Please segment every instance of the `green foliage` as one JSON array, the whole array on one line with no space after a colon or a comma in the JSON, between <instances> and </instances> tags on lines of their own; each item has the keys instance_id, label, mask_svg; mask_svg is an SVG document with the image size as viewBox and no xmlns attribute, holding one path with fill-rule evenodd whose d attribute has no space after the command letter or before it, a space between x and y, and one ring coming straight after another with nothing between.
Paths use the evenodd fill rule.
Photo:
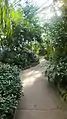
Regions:
<instances>
[{"instance_id":1,"label":"green foliage","mask_svg":"<svg viewBox=\"0 0 67 119\"><path fill-rule=\"evenodd\" d=\"M19 77L19 71L17 67L18 66L13 66L13 67L7 64L6 65L1 63L0 64L0 118L3 119L7 119L12 118L13 115L16 108L18 104L18 101L21 95L21 83Z\"/></svg>"},{"instance_id":2,"label":"green foliage","mask_svg":"<svg viewBox=\"0 0 67 119\"><path fill-rule=\"evenodd\" d=\"M23 24L21 23L20 25L18 24L17 27L15 23L13 23L13 35L12 38L8 40L7 45L5 47L2 47L1 56L0 56L0 61L5 62L5 63L8 63L13 65L17 65L18 67L23 69L29 66L32 66L33 64L37 64L39 61L38 57L35 55L34 50L37 53L38 51L37 51L37 47L39 46L36 43L39 43L35 40L35 45L34 44L31 44L33 42L34 43L34 40L33 40L35 36L35 35L32 34L32 32L35 30L31 31L33 29L33 26L30 23L26 21L26 24L25 24L25 21L23 22ZM33 41L30 40L32 39ZM31 35L30 32L31 32ZM29 30L29 29L31 29ZM30 24L30 25L29 25ZM33 47L33 48L32 48Z\"/></svg>"},{"instance_id":3,"label":"green foliage","mask_svg":"<svg viewBox=\"0 0 67 119\"><path fill-rule=\"evenodd\" d=\"M33 11L33 15L32 12L27 18L24 14L22 9L18 7L17 6L15 10L15 6L12 5L14 4L9 4L8 0L0 0L0 61L3 63L0 63L0 118L3 119L11 119L18 104L19 99L21 95L21 82L19 76L19 72L18 67L23 69L29 67L38 63L39 63L39 59L38 58L36 54L35 56L35 52L38 53L38 49L39 43L41 39L41 29L39 25L35 22L35 25L34 22L34 12L35 14L34 6L32 10L32 5L30 8L31 12ZM35 42L35 45L32 43ZM29 10L28 13L30 12ZM14 2L15 4L15 1ZM32 21L29 21L30 20Z\"/></svg>"},{"instance_id":4,"label":"green foliage","mask_svg":"<svg viewBox=\"0 0 67 119\"><path fill-rule=\"evenodd\" d=\"M2 51L0 59L0 61L14 65L14 64L22 68L23 68L29 65L32 65L32 63L37 63L38 61L38 59L36 55L34 54L36 53L38 53L37 47L38 49L38 43L41 39L41 30L39 26L38 25L34 26L32 23L31 24L27 18L26 20L26 15L24 18L24 15L21 9L19 8L18 7L16 11L13 7L14 6L10 6L11 24L12 22L12 36L4 38L3 39L0 43L1 43ZM36 43L35 46L32 44L32 41ZM29 51L30 50L32 51L30 54ZM36 52L34 53L33 51L34 51ZM28 56L31 55L30 57ZM32 9L31 7L30 9Z\"/></svg>"},{"instance_id":5,"label":"green foliage","mask_svg":"<svg viewBox=\"0 0 67 119\"><path fill-rule=\"evenodd\" d=\"M11 36L12 32L11 21L10 16L9 7L8 0L0 0L0 42L4 39L9 36Z\"/></svg>"},{"instance_id":6,"label":"green foliage","mask_svg":"<svg viewBox=\"0 0 67 119\"><path fill-rule=\"evenodd\" d=\"M65 17L64 17L62 18L57 19L54 23L49 25L48 27L47 25L48 31L47 38L51 38L49 40L49 42L50 40L49 45L52 50L50 50L50 52L48 48L46 49L49 51L49 54L50 65L47 70L48 79L51 80L53 80L55 84L55 85L59 87L59 89L62 88L66 90L67 93L67 24L66 22L67 18ZM48 44L46 45L48 46Z\"/></svg>"},{"instance_id":7,"label":"green foliage","mask_svg":"<svg viewBox=\"0 0 67 119\"><path fill-rule=\"evenodd\" d=\"M8 63L12 65L16 65L20 68L23 69L29 66L29 67L33 65L34 64L35 64L39 63L39 59L38 59L37 55L34 55L36 54L32 51L28 50L23 50L23 49L19 47L19 51L18 49L12 50L6 49L1 53L0 60L5 63Z\"/></svg>"}]
</instances>

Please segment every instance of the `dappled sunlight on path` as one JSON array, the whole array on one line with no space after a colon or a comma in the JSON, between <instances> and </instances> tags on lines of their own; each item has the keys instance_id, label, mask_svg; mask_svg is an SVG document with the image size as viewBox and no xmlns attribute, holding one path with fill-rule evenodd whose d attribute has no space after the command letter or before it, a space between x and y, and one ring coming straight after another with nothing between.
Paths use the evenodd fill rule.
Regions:
<instances>
[{"instance_id":1,"label":"dappled sunlight on path","mask_svg":"<svg viewBox=\"0 0 67 119\"><path fill-rule=\"evenodd\" d=\"M47 80L47 77L44 77L44 72L47 66L47 61L42 58L40 61L40 64L36 66L26 70L22 71L20 75L22 83L24 87L24 96L22 96L22 97L19 104L18 108L16 112L15 117L14 119L67 119L66 111L65 113L63 110L62 104L58 95L55 90L54 90L52 86L51 87Z\"/></svg>"},{"instance_id":2,"label":"dappled sunlight on path","mask_svg":"<svg viewBox=\"0 0 67 119\"><path fill-rule=\"evenodd\" d=\"M34 70L31 72L26 74L27 78L23 78L25 79L22 81L24 87L31 86L34 84L38 77L39 78L41 75L42 74L38 71L34 71Z\"/></svg>"}]
</instances>

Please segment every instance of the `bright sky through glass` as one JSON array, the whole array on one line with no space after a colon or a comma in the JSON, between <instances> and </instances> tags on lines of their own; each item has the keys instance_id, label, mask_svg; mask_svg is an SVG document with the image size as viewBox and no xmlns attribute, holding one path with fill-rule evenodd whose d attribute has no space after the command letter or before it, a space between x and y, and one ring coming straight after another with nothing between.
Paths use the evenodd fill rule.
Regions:
<instances>
[{"instance_id":1,"label":"bright sky through glass","mask_svg":"<svg viewBox=\"0 0 67 119\"><path fill-rule=\"evenodd\" d=\"M51 10L51 7L48 7L48 6L52 6L53 3L53 0L27 0L34 3L35 5L38 5L40 7L39 10L37 11L37 14L41 22L45 21L45 20L48 20L51 19L51 17L53 17L55 13ZM61 15L61 12L58 10L56 12L59 17ZM21 4L23 6L26 0L21 0ZM55 9L58 9L58 4L57 4L57 6L55 6ZM9 0L12 3L14 0ZM59 4L61 6L61 4ZM17 1L18 1L18 0ZM58 2L57 2L58 3ZM53 5L54 6L54 5Z\"/></svg>"},{"instance_id":2,"label":"bright sky through glass","mask_svg":"<svg viewBox=\"0 0 67 119\"><path fill-rule=\"evenodd\" d=\"M46 0L34 0L38 5L39 3L39 6L46 2Z\"/></svg>"},{"instance_id":3,"label":"bright sky through glass","mask_svg":"<svg viewBox=\"0 0 67 119\"><path fill-rule=\"evenodd\" d=\"M33 1L33 3L38 5L39 6L43 5L44 3L45 5L45 6L52 3L53 0L28 0L29 1ZM22 0L21 1L22 5L24 2L25 1L27 0Z\"/></svg>"},{"instance_id":4,"label":"bright sky through glass","mask_svg":"<svg viewBox=\"0 0 67 119\"><path fill-rule=\"evenodd\" d=\"M47 3L47 5L53 1L54 0L30 0L28 1L33 1L34 3L39 5L40 6L44 4L46 5ZM26 0L21 0L22 5ZM14 0L8 0L12 3Z\"/></svg>"}]
</instances>

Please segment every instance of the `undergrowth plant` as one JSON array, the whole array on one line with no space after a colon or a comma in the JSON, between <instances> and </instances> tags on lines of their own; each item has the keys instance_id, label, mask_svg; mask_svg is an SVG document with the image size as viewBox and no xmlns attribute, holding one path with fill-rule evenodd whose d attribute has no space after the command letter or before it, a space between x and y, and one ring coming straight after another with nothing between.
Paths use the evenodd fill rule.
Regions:
<instances>
[{"instance_id":1,"label":"undergrowth plant","mask_svg":"<svg viewBox=\"0 0 67 119\"><path fill-rule=\"evenodd\" d=\"M19 76L19 68L18 70L17 66L11 66L8 64L4 65L6 64L0 63L0 118L3 119L12 119L14 113L16 108L17 108L18 102L21 96L22 91L22 87L21 82Z\"/></svg>"},{"instance_id":2,"label":"undergrowth plant","mask_svg":"<svg viewBox=\"0 0 67 119\"><path fill-rule=\"evenodd\" d=\"M65 93L63 95L64 98L65 96L64 100L66 100L67 90L67 24L66 20L67 22L67 17L61 17L63 18L59 18L53 23L49 25L47 25L47 30L48 28L47 33L48 31L47 38L51 38L48 40L50 41L49 44L50 51L47 46L47 52L49 52L49 55L50 65L47 70L46 72L49 80L52 80L57 87L58 87L59 91L62 89L63 89ZM61 94L62 96L62 91ZM47 45L48 47L48 44Z\"/></svg>"}]
</instances>

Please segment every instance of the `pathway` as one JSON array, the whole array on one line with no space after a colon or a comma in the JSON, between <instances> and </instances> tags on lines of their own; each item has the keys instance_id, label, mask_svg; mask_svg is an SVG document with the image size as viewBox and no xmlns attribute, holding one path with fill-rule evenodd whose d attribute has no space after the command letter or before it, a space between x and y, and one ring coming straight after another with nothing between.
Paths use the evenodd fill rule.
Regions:
<instances>
[{"instance_id":1,"label":"pathway","mask_svg":"<svg viewBox=\"0 0 67 119\"><path fill-rule=\"evenodd\" d=\"M22 72L21 73L21 79L24 86L24 96L22 96L22 97L19 104L18 108L15 115L14 119L67 119L66 109L64 109L62 104L58 95L51 85L48 82L46 77L44 77L44 71L46 68L46 61L42 59L41 58L40 64L36 66L26 70Z\"/></svg>"}]
</instances>

